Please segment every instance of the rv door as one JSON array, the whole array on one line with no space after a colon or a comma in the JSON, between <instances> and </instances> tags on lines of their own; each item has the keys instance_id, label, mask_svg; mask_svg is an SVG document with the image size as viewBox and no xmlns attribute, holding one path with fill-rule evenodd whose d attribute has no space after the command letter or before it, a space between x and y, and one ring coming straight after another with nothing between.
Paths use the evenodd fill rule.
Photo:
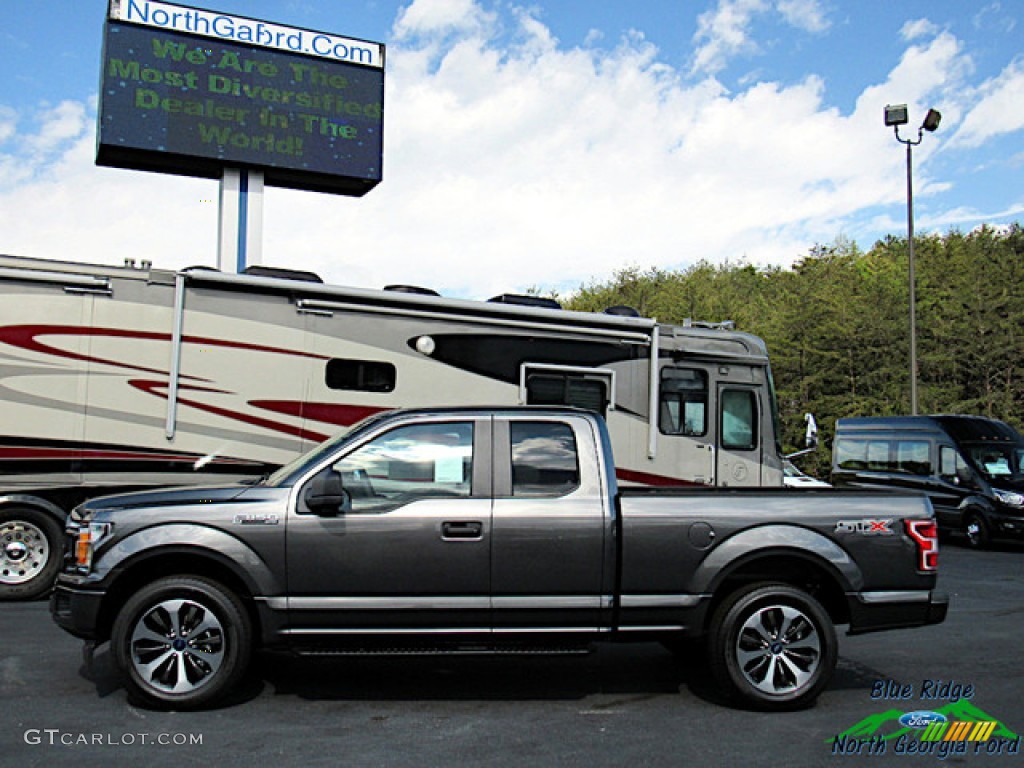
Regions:
<instances>
[{"instance_id":1,"label":"rv door","mask_svg":"<svg viewBox=\"0 0 1024 768\"><path fill-rule=\"evenodd\" d=\"M720 486L756 486L761 484L762 441L760 432L761 418L761 406L757 388L728 384L719 384L718 391L717 479Z\"/></svg>"}]
</instances>

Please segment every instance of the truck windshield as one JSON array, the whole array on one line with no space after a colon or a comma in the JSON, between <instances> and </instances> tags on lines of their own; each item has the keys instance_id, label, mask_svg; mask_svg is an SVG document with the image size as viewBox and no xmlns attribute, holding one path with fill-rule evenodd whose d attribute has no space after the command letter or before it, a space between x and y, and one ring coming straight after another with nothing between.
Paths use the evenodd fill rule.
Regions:
<instances>
[{"instance_id":1,"label":"truck windshield","mask_svg":"<svg viewBox=\"0 0 1024 768\"><path fill-rule=\"evenodd\" d=\"M970 458L978 469L990 480L1006 479L1019 480L1024 479L1024 472L1021 467L1024 463L1024 446L1009 444L970 444L966 446Z\"/></svg>"},{"instance_id":2,"label":"truck windshield","mask_svg":"<svg viewBox=\"0 0 1024 768\"><path fill-rule=\"evenodd\" d=\"M358 436L362 432L379 420L386 412L370 416L348 429L318 445L277 470L266 479L263 484L272 487L281 487L289 485L307 466L317 463L323 458L334 452L339 445Z\"/></svg>"}]
</instances>

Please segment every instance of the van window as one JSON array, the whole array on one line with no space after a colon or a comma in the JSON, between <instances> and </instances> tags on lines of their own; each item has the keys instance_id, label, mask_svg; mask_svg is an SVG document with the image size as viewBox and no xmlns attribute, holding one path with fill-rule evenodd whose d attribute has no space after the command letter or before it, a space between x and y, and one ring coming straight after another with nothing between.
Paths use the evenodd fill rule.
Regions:
<instances>
[{"instance_id":1,"label":"van window","mask_svg":"<svg viewBox=\"0 0 1024 768\"><path fill-rule=\"evenodd\" d=\"M836 465L842 470L890 472L929 476L933 473L930 455L930 443L925 440L872 439L866 440L840 438L835 446Z\"/></svg>"},{"instance_id":2,"label":"van window","mask_svg":"<svg viewBox=\"0 0 1024 768\"><path fill-rule=\"evenodd\" d=\"M669 435L702 436L707 433L707 421L708 395L707 374L701 370L676 367L664 367L661 372L660 390L659 425L661 433Z\"/></svg>"}]
</instances>

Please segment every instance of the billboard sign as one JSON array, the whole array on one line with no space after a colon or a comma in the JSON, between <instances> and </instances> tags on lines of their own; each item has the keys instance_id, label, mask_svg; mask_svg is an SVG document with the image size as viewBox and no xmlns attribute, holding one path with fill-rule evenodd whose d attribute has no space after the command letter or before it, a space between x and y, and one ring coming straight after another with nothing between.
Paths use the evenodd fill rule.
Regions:
<instances>
[{"instance_id":1,"label":"billboard sign","mask_svg":"<svg viewBox=\"0 0 1024 768\"><path fill-rule=\"evenodd\" d=\"M97 164L219 179L225 166L263 171L265 184L351 195L363 195L381 181L383 146L384 47L379 44L149 0L111 0L105 30L100 95Z\"/></svg>"}]
</instances>

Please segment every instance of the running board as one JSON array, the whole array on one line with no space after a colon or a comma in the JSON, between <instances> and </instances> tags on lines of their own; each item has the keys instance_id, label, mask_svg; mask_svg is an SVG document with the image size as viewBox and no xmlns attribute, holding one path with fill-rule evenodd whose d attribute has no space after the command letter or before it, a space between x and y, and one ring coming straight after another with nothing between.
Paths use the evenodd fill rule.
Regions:
<instances>
[{"instance_id":1,"label":"running board","mask_svg":"<svg viewBox=\"0 0 1024 768\"><path fill-rule=\"evenodd\" d=\"M520 656L537 655L548 656L587 655L594 649L588 644L542 644L538 645L524 644L511 644L451 643L453 644L366 645L307 647L293 648L293 652L301 656L329 657L346 656Z\"/></svg>"}]
</instances>

